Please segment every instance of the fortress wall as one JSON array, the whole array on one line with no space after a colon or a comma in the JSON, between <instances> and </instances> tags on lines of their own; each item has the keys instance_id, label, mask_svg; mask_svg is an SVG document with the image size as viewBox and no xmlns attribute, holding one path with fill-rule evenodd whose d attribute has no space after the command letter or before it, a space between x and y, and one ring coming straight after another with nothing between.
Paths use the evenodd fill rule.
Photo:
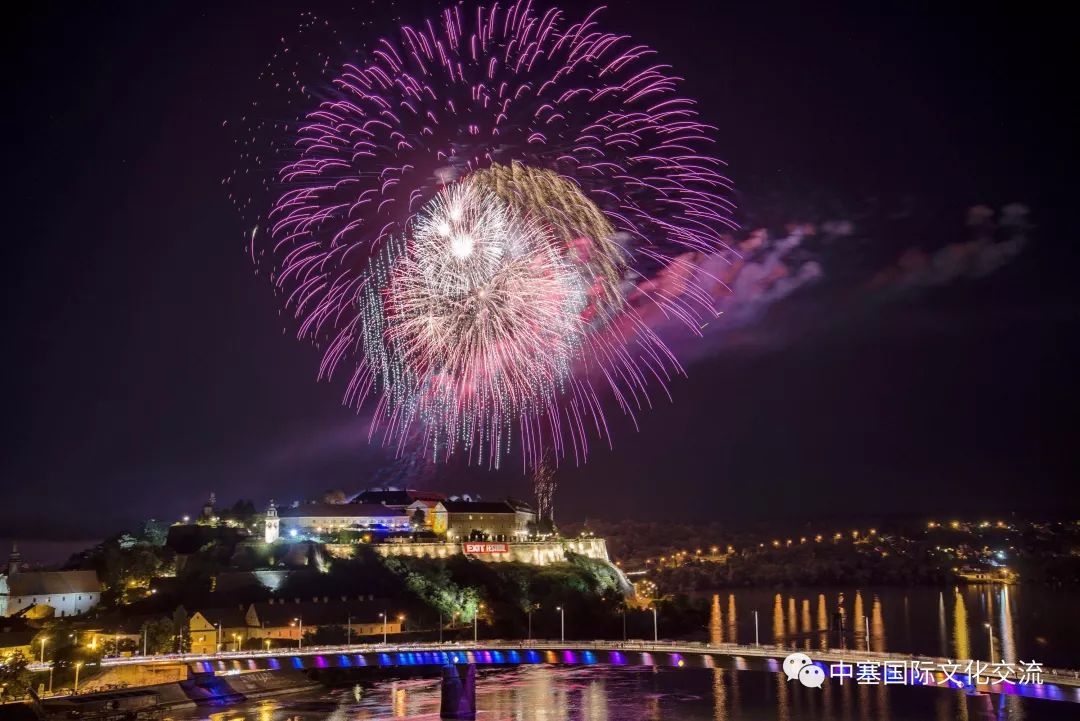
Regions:
<instances>
[{"instance_id":1,"label":"fortress wall","mask_svg":"<svg viewBox=\"0 0 1080 721\"><path fill-rule=\"evenodd\" d=\"M528 542L511 542L506 544L507 552L469 554L480 560L490 562L518 562L536 565L547 565L565 560L565 552L569 551L584 556L609 562L605 539L600 538L581 538L552 541ZM385 556L405 556L429 558L444 558L463 553L463 545L459 543L385 543L372 546L376 551Z\"/></svg>"}]
</instances>

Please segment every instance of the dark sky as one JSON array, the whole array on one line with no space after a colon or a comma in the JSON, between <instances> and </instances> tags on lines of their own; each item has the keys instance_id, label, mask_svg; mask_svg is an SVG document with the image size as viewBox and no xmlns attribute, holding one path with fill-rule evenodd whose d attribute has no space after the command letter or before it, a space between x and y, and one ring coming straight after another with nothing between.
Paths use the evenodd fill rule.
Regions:
<instances>
[{"instance_id":1,"label":"dark sky","mask_svg":"<svg viewBox=\"0 0 1080 721\"><path fill-rule=\"evenodd\" d=\"M1077 314L1074 127L1065 111L1072 44L1044 18L1028 17L1003 4L860 3L823 11L815 3L687 2L611 3L604 22L655 47L683 75L705 118L719 127L718 154L730 161L746 224L856 217L859 242L812 249L826 272L823 281L776 304L745 331L708 339L667 401L642 418L640 433L616 418L615 451L596 447L587 466L562 469L557 504L561 517L744 518L862 513L1077 509ZM88 537L134 518L191 513L211 489L221 498L296 499L333 487L362 488L387 460L340 402L341 383L315 383L317 352L292 338L265 283L245 255L242 225L219 182L236 161L222 122L241 114L260 89L253 80L307 3L33 4L9 24L6 198L4 404L0 537ZM964 240L966 207L1028 204L1035 229L1020 255L992 274L885 297L866 290L867 281L911 246L929 251ZM528 495L528 485L513 465L502 473L455 468L439 472L448 489ZM390 32L396 15L418 20L434 3L381 2L351 14Z\"/></svg>"}]
</instances>

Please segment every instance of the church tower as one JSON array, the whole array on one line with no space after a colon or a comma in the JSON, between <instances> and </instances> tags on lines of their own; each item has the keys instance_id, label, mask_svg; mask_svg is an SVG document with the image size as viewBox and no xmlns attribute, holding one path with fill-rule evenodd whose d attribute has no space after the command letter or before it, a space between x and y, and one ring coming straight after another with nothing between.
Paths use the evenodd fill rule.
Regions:
<instances>
[{"instance_id":1,"label":"church tower","mask_svg":"<svg viewBox=\"0 0 1080 721\"><path fill-rule=\"evenodd\" d=\"M266 515L265 524L265 533L264 537L266 543L274 543L279 537L279 525L280 521L273 499L271 499Z\"/></svg>"},{"instance_id":2,"label":"church tower","mask_svg":"<svg viewBox=\"0 0 1080 721\"><path fill-rule=\"evenodd\" d=\"M17 548L17 544L13 543L11 552L9 556L7 574L9 578L14 575L20 570L21 562L21 556Z\"/></svg>"},{"instance_id":3,"label":"church tower","mask_svg":"<svg viewBox=\"0 0 1080 721\"><path fill-rule=\"evenodd\" d=\"M209 522L215 517L216 494L212 491L202 509L201 518L204 522Z\"/></svg>"}]
</instances>

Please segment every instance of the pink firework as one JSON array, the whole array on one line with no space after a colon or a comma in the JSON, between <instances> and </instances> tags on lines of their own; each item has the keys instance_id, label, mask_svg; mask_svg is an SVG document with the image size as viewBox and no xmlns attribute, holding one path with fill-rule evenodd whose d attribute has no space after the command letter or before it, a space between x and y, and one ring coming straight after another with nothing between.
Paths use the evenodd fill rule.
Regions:
<instances>
[{"instance_id":1,"label":"pink firework","mask_svg":"<svg viewBox=\"0 0 1080 721\"><path fill-rule=\"evenodd\" d=\"M706 152L715 129L699 121L693 100L678 95L678 80L650 48L599 28L598 9L572 24L555 8L541 13L524 1L506 7L454 5L437 20L402 28L398 40L382 39L338 73L326 98L307 114L295 140L294 155L279 173L277 199L266 219L277 265L273 279L299 323L298 334L324 347L320 378L349 368L348 402L357 405L376 396L373 429L400 443L420 431L436 452L464 448L474 460L492 465L516 447L533 467L547 447L559 458L586 459L590 435L611 440L600 400L609 393L630 418L648 406L649 386L664 388L679 363L641 319L645 303L682 322L693 332L715 315L711 294L693 284L701 275L693 258L722 250L722 236L735 228L722 162ZM530 249L518 275L502 269L499 312L528 308L531 315L517 323L490 324L475 337L448 337L451 328L478 329L472 321L435 329L438 313L461 302L460 287L434 281L417 270L424 262L457 262L471 239L456 234L443 249L422 231L423 211L443 193L465 185L504 205ZM547 358L506 350L551 348Z\"/></svg>"}]
</instances>

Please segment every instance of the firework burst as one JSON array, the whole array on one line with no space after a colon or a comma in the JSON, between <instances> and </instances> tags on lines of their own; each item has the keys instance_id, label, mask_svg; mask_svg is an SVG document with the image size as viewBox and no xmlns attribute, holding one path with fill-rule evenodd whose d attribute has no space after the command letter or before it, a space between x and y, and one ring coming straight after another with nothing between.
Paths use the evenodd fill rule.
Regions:
<instances>
[{"instance_id":1,"label":"firework burst","mask_svg":"<svg viewBox=\"0 0 1080 721\"><path fill-rule=\"evenodd\" d=\"M646 303L696 332L715 315L712 296L692 280L700 275L694 258L722 250L724 234L734 229L722 163L707 152L714 129L699 120L693 101L676 93L679 79L645 46L600 28L595 10L579 22L567 23L558 9L537 12L525 1L505 7L454 5L436 21L401 28L399 40L382 39L346 63L292 133L296 141L270 189L276 199L263 219L275 263L272 278L304 336L322 347L321 378L349 368L348 403L377 399L373 429L387 441L415 436L416 424L437 454L465 448L472 459L494 465L516 447L533 467L547 448L558 458L586 459L590 436L610 440L601 397L610 394L629 417L648 407L650 387L663 389L680 364L643 320ZM313 93L293 72L295 87L303 98Z\"/></svg>"},{"instance_id":2,"label":"firework burst","mask_svg":"<svg viewBox=\"0 0 1080 721\"><path fill-rule=\"evenodd\" d=\"M389 434L420 419L434 453L453 452L458 444L469 450L487 450L493 465L509 445L514 422L539 416L561 396L586 333L580 316L585 301L578 275L544 226L518 214L497 197L472 183L458 183L442 191L422 209L410 230L408 242L391 248L371 276L371 289L365 296L366 372L357 376L356 396L365 398L375 386L382 390Z\"/></svg>"}]
</instances>

